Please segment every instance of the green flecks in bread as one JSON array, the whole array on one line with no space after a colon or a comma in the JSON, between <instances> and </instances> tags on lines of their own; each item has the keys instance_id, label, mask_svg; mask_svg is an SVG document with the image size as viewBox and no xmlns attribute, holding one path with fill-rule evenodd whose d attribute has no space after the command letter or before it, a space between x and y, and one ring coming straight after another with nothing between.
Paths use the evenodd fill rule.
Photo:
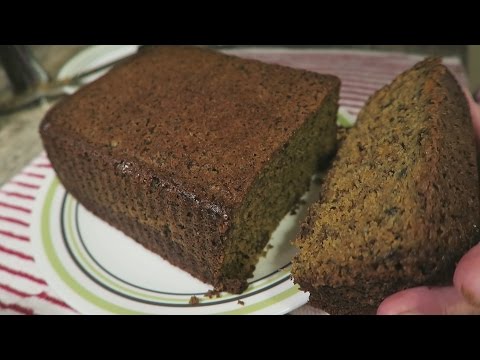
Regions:
<instances>
[{"instance_id":1,"label":"green flecks in bread","mask_svg":"<svg viewBox=\"0 0 480 360\"><path fill-rule=\"evenodd\" d=\"M320 201L313 205L295 243L301 250L293 262L293 277L303 290L310 291L310 303L333 314L372 313L386 296L405 288L418 285L436 285L450 283L457 260L478 240L479 213L478 180L474 138L468 106L459 85L449 71L436 59L427 59L399 76L390 84L373 95L358 116L358 121L344 139L323 185Z\"/></svg>"}]
</instances>

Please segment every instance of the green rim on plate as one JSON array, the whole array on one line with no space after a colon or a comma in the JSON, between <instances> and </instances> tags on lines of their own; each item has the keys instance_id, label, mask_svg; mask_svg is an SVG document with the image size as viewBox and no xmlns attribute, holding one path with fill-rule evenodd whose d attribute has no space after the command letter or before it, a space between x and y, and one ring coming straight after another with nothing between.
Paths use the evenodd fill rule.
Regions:
<instances>
[{"instance_id":1,"label":"green rim on plate","mask_svg":"<svg viewBox=\"0 0 480 360\"><path fill-rule=\"evenodd\" d=\"M163 302L156 304L167 306L172 303L177 303L186 306L191 295L197 295L204 296L205 293L188 294L168 294L171 295L183 295L179 297L151 295L154 291L146 289L139 288L116 277L105 269L95 261L84 245L80 238L80 232L77 226L77 231L74 230L75 215L78 215L78 204L71 195L66 194L64 200L65 205L62 209L65 225L65 234L64 238L66 246L77 264L87 275L92 277L96 280L100 281L99 285L106 285L107 289L111 290L120 295L132 296L141 301L152 301ZM239 300L261 290L266 287L271 285L281 278L285 281L289 277L290 265L267 276L263 279L250 284L249 288L239 296L227 293L222 293L222 302ZM215 299L204 298L201 306L218 303ZM140 291L131 288L134 287L145 291Z\"/></svg>"},{"instance_id":2,"label":"green rim on plate","mask_svg":"<svg viewBox=\"0 0 480 360\"><path fill-rule=\"evenodd\" d=\"M52 210L52 206L55 193L59 190L60 182L55 176L49 185L41 211L41 228L42 246L49 262L52 268L61 280L82 299L96 306L101 309L114 314L148 314L144 312L135 311L115 304L102 298L88 290L73 277L68 271L63 264L55 250L50 229ZM273 296L253 304L236 309L216 313L219 314L248 314L259 311L274 304L289 298L298 294L300 291L296 285ZM84 263L95 276L100 279L119 290L125 291L135 295L149 296L141 293L132 293L132 290L115 283L110 279L95 268L85 257L82 253L78 243L74 241L72 244L77 256L82 259ZM70 238L79 241L73 230L72 218L74 200L70 196L66 206L67 230ZM268 283L273 282L286 273L288 269L273 275ZM185 299L160 298L163 300L174 301L185 301ZM256 289L254 286L251 291Z\"/></svg>"}]
</instances>

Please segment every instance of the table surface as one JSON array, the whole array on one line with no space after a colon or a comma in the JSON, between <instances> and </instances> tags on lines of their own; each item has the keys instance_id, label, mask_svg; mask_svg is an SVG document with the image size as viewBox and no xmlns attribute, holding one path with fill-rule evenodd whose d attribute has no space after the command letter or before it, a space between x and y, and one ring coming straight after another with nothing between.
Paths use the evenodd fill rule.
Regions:
<instances>
[{"instance_id":1,"label":"table surface","mask_svg":"<svg viewBox=\"0 0 480 360\"><path fill-rule=\"evenodd\" d=\"M42 146L38 131L38 127L42 118L49 106L42 106L34 108L23 110L7 116L0 116L0 186L17 173L29 162L42 151ZM66 61L82 50L87 46L63 46L34 46L34 54L50 75L54 76ZM0 89L5 89L8 82L0 66Z\"/></svg>"},{"instance_id":2,"label":"table surface","mask_svg":"<svg viewBox=\"0 0 480 360\"><path fill-rule=\"evenodd\" d=\"M38 133L39 124L49 105L25 110L6 116L0 116L0 186L18 172L42 150L42 145ZM54 76L65 62L77 53L88 46L82 45L38 45L33 47L34 54L50 75ZM401 51L445 56L450 55L458 55L468 67L468 61L472 61L471 57L466 46L434 46L386 45L380 46L367 45L363 46L341 46L348 48L354 48L396 51ZM0 89L5 89L7 81L2 69L0 69Z\"/></svg>"}]
</instances>

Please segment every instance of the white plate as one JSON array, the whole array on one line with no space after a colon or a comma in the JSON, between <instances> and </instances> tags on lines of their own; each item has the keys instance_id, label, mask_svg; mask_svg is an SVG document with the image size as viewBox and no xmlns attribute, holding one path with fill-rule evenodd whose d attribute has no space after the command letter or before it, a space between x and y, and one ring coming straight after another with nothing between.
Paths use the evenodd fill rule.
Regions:
<instances>
[{"instance_id":1,"label":"white plate","mask_svg":"<svg viewBox=\"0 0 480 360\"><path fill-rule=\"evenodd\" d=\"M72 196L68 194L58 180L53 170L47 170L45 181L36 199L33 215L31 239L35 249L35 259L48 283L66 302L81 313L90 314L285 314L305 304L309 295L298 290L291 280L290 271L290 260L296 251L290 244L306 211L305 205L300 208L296 215L287 215L281 222L268 243L274 247L258 263L253 278L249 279L249 288L241 295L222 293L220 298L208 298L204 294L212 288L142 247L134 241L87 211ZM80 53L59 72L60 77L71 76L78 72L136 51L136 46L95 46ZM318 187L312 183L312 191L303 198L309 203L318 197ZM201 302L194 307L188 303L194 294Z\"/></svg>"}]
</instances>

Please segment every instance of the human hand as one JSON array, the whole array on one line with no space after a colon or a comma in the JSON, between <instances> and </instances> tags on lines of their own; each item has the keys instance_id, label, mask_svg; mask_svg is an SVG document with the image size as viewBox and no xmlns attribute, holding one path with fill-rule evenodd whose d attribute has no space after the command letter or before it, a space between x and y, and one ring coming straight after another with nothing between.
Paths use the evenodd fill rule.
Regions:
<instances>
[{"instance_id":1,"label":"human hand","mask_svg":"<svg viewBox=\"0 0 480 360\"><path fill-rule=\"evenodd\" d=\"M463 257L458 264L453 279L453 286L447 287L429 287L423 286L405 290L390 296L382 302L377 311L377 315L410 314L419 314L430 315L441 314L445 315L476 314L480 314L480 244L477 244L468 252ZM470 105L474 130L478 141L480 145L480 106L476 104L468 91L465 91Z\"/></svg>"}]
</instances>

